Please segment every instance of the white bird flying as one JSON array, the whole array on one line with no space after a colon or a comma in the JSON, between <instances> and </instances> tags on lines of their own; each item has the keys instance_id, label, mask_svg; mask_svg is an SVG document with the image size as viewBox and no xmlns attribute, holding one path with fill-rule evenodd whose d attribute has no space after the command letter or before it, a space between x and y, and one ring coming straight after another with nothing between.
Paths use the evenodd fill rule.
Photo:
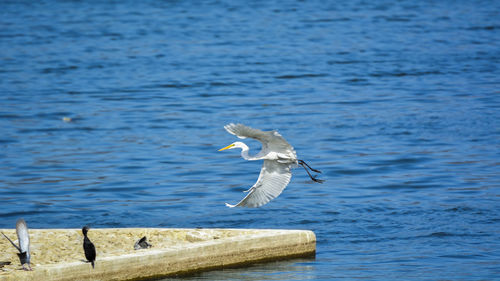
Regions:
<instances>
[{"instance_id":1,"label":"white bird flying","mask_svg":"<svg viewBox=\"0 0 500 281\"><path fill-rule=\"evenodd\" d=\"M225 204L229 207L259 207L267 203L271 200L279 196L289 183L292 175L291 170L292 166L300 165L304 168L312 180L319 183L324 182L309 173L308 167L312 171L318 173L322 173L318 170L313 169L302 160L297 159L296 153L293 147L276 131L263 131L240 124L235 124L231 123L223 127L230 133L242 139L249 137L257 140L262 143L262 148L260 152L253 156L249 156L249 148L244 142L235 142L219 150L220 151L228 149L241 148L241 156L246 160L252 161L255 160L264 160L260 174L256 183L248 190L248 193L237 205Z\"/></svg>"}]
</instances>

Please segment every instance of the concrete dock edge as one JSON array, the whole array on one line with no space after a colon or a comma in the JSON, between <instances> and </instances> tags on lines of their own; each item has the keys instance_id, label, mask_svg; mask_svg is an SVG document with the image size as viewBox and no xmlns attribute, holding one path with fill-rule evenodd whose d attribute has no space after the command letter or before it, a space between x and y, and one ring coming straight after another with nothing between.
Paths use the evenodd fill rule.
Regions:
<instances>
[{"instance_id":1,"label":"concrete dock edge","mask_svg":"<svg viewBox=\"0 0 500 281\"><path fill-rule=\"evenodd\" d=\"M258 262L277 260L296 257L309 257L315 255L316 245L316 237L312 231L304 230L274 230L242 229L144 229L144 232L164 231L165 234L170 230L184 235L186 241L180 242L167 247L161 248L156 247L132 252L120 255L98 256L95 269L92 269L90 265L80 260L50 264L37 264L31 272L19 270L14 270L0 274L0 281L47 280L139 280L188 274L227 267L241 266ZM39 231L46 231L44 235L57 234L61 230L54 229L50 230L30 230L30 236ZM95 229L103 233L111 232L115 229ZM51 237L46 237L49 241Z\"/></svg>"}]
</instances>

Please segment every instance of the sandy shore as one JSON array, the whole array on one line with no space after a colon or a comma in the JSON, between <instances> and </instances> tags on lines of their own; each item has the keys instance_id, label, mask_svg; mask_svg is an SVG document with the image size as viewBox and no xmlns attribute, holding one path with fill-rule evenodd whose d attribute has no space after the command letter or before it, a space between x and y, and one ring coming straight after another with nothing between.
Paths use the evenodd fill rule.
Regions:
<instances>
[{"instance_id":1,"label":"sandy shore","mask_svg":"<svg viewBox=\"0 0 500 281\"><path fill-rule=\"evenodd\" d=\"M208 270L221 269L231 266L241 266L258 262L315 255L316 237L312 231L301 230L229 229L176 229L154 228L112 228L108 229L90 229L88 236L95 245L97 254L95 268L85 261L83 246L83 236L80 229L29 229L31 243L31 265L34 271L23 271L16 253L17 251L4 237L0 238L0 263L11 262L0 269L0 281L29 281L38 280L71 281L75 280L86 281L108 281L139 280L188 274ZM144 235L154 247L146 249L134 250L134 243ZM13 228L0 230L17 242L17 237Z\"/></svg>"},{"instance_id":2,"label":"sandy shore","mask_svg":"<svg viewBox=\"0 0 500 281\"><path fill-rule=\"evenodd\" d=\"M91 241L95 244L97 255L96 265L100 258L107 257L120 256L140 251L147 251L151 249L134 250L134 245L137 240L146 235L149 243L153 245L152 249L161 249L179 245L228 237L236 234L234 232L219 230L173 229L135 228L124 228L120 229L90 229L88 235ZM38 266L80 261L85 263L85 258L83 250L83 237L81 229L54 230L48 229L29 229L31 244L31 264L34 271ZM17 255L17 251L1 234L0 241L0 263L10 261L11 265L6 265L0 268L0 275L5 274L12 271L22 269ZM17 237L14 229L0 229L3 232L17 244ZM248 230L249 234L256 231Z\"/></svg>"}]
</instances>

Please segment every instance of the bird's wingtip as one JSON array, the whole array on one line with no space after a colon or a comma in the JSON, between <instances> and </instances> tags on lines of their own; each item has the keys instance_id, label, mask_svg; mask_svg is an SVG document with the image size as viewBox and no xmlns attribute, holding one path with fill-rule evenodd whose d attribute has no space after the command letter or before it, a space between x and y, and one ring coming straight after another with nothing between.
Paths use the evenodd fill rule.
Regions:
<instances>
[{"instance_id":1,"label":"bird's wingtip","mask_svg":"<svg viewBox=\"0 0 500 281\"><path fill-rule=\"evenodd\" d=\"M236 206L237 205L233 205L226 203L225 204L227 207L232 208Z\"/></svg>"},{"instance_id":2,"label":"bird's wingtip","mask_svg":"<svg viewBox=\"0 0 500 281\"><path fill-rule=\"evenodd\" d=\"M227 132L231 134L236 136L241 139L245 139L247 138L246 136L242 136L238 134L238 127L241 126L245 126L239 123L235 124L234 123L230 123L226 125L225 124L224 128Z\"/></svg>"},{"instance_id":3,"label":"bird's wingtip","mask_svg":"<svg viewBox=\"0 0 500 281\"><path fill-rule=\"evenodd\" d=\"M229 123L228 125L227 123L224 127L226 130L231 129L231 128L237 126L233 123Z\"/></svg>"}]
</instances>

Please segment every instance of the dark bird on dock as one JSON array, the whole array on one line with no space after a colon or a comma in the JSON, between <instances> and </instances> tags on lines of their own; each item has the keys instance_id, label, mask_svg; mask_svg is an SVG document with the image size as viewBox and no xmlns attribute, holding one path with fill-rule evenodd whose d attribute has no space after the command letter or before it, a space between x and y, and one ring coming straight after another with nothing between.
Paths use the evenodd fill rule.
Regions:
<instances>
[{"instance_id":1,"label":"dark bird on dock","mask_svg":"<svg viewBox=\"0 0 500 281\"><path fill-rule=\"evenodd\" d=\"M8 237L2 232L3 236L20 252L17 255L19 256L20 262L24 270L32 270L30 263L30 240L28 232L28 228L26 223L23 219L19 219L16 224L16 232L18 237L19 247ZM25 264L27 264L28 268L25 267Z\"/></svg>"},{"instance_id":2,"label":"dark bird on dock","mask_svg":"<svg viewBox=\"0 0 500 281\"><path fill-rule=\"evenodd\" d=\"M134 245L134 249L136 250L149 248L153 246L151 244L147 242L147 239L145 235L144 237L143 237L137 241L136 242Z\"/></svg>"},{"instance_id":3,"label":"dark bird on dock","mask_svg":"<svg viewBox=\"0 0 500 281\"><path fill-rule=\"evenodd\" d=\"M83 234L84 236L84 240L83 245L85 256L88 262L90 262L93 268L94 268L94 263L96 259L96 250L94 245L90 240L87 235L89 228L88 226L84 226L82 229Z\"/></svg>"}]
</instances>

